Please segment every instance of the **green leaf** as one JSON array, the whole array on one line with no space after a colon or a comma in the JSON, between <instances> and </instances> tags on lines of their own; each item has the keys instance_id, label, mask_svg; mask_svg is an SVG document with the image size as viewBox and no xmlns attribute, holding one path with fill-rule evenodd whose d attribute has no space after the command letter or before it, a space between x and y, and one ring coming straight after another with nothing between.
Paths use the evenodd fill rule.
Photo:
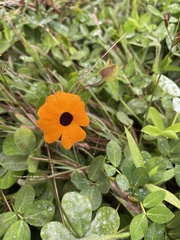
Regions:
<instances>
[{"instance_id":1,"label":"green leaf","mask_svg":"<svg viewBox=\"0 0 180 240\"><path fill-rule=\"evenodd\" d=\"M75 186L77 188L80 190L81 190L89 186L90 186L90 182L87 178L85 174L81 171L77 171L79 170L76 171L75 170L71 176L71 181Z\"/></svg>"},{"instance_id":2,"label":"green leaf","mask_svg":"<svg viewBox=\"0 0 180 240\"><path fill-rule=\"evenodd\" d=\"M147 216L151 221L156 222L160 224L163 224L170 221L174 216L174 215L167 207L163 206L157 206L152 208L147 211Z\"/></svg>"},{"instance_id":3,"label":"green leaf","mask_svg":"<svg viewBox=\"0 0 180 240\"><path fill-rule=\"evenodd\" d=\"M135 165L131 156L129 157L125 157L127 158L123 159L121 166L121 168L123 175L124 175L128 178L129 182L132 182L132 172L134 171L135 167ZM129 155L129 152L128 153Z\"/></svg>"},{"instance_id":4,"label":"green leaf","mask_svg":"<svg viewBox=\"0 0 180 240\"><path fill-rule=\"evenodd\" d=\"M96 186L99 191L104 194L108 193L110 188L110 180L108 176L103 172L102 171L98 178L96 182Z\"/></svg>"},{"instance_id":5,"label":"green leaf","mask_svg":"<svg viewBox=\"0 0 180 240\"><path fill-rule=\"evenodd\" d=\"M12 30L9 26L9 24L10 23L6 22L5 18L2 22L3 24L4 32L7 42L12 42L13 38L12 40L13 35Z\"/></svg>"},{"instance_id":6,"label":"green leaf","mask_svg":"<svg viewBox=\"0 0 180 240\"><path fill-rule=\"evenodd\" d=\"M25 210L24 216L24 220L29 224L33 226L40 227L44 225L46 223L52 220L53 216L54 216L55 208L53 204L49 201L44 199L39 199L41 200L36 200L33 204L29 205Z\"/></svg>"},{"instance_id":7,"label":"green leaf","mask_svg":"<svg viewBox=\"0 0 180 240\"><path fill-rule=\"evenodd\" d=\"M34 159L33 158L33 157L37 157L37 153L34 152L34 153L28 156L27 160L28 168L28 172L32 173L36 173L38 169L39 161Z\"/></svg>"},{"instance_id":8,"label":"green leaf","mask_svg":"<svg viewBox=\"0 0 180 240\"><path fill-rule=\"evenodd\" d=\"M150 180L151 182L155 182L160 180L162 177L166 169L167 162L165 158L159 157L154 157L149 159L148 159L145 164L145 166L147 169L149 174Z\"/></svg>"},{"instance_id":9,"label":"green leaf","mask_svg":"<svg viewBox=\"0 0 180 240\"><path fill-rule=\"evenodd\" d=\"M80 237L84 236L90 227L91 220L92 216L92 208L91 203L88 197L84 196L77 192L68 192L63 196L61 204L62 204L62 208L65 213L66 221L68 226L71 230L73 232Z\"/></svg>"},{"instance_id":10,"label":"green leaf","mask_svg":"<svg viewBox=\"0 0 180 240\"><path fill-rule=\"evenodd\" d=\"M130 229L131 239L135 240L142 239L145 235L147 231L148 227L148 222L145 214L138 214L140 215L136 215L132 220L130 224Z\"/></svg>"},{"instance_id":11,"label":"green leaf","mask_svg":"<svg viewBox=\"0 0 180 240\"><path fill-rule=\"evenodd\" d=\"M40 235L41 233L42 240L71 240L78 239L74 237L74 236L66 226L59 222L52 221L48 223L47 223L42 227L41 231Z\"/></svg>"},{"instance_id":12,"label":"green leaf","mask_svg":"<svg viewBox=\"0 0 180 240\"><path fill-rule=\"evenodd\" d=\"M180 188L180 165L176 164L174 169L175 171L175 176L176 182Z\"/></svg>"},{"instance_id":13,"label":"green leaf","mask_svg":"<svg viewBox=\"0 0 180 240\"><path fill-rule=\"evenodd\" d=\"M110 92L110 94L115 101L118 101L119 99L119 82L116 78L115 80L110 82L106 82L107 88L107 92Z\"/></svg>"},{"instance_id":14,"label":"green leaf","mask_svg":"<svg viewBox=\"0 0 180 240\"><path fill-rule=\"evenodd\" d=\"M164 199L166 201L172 205L178 208L179 210L180 208L180 200L173 194L167 190L161 188L152 184L147 184L145 185L146 189L147 189L152 192L159 190L165 191L166 195Z\"/></svg>"},{"instance_id":15,"label":"green leaf","mask_svg":"<svg viewBox=\"0 0 180 240\"><path fill-rule=\"evenodd\" d=\"M173 154L170 156L170 160L172 163L180 165L180 154L176 153L177 154Z\"/></svg>"},{"instance_id":16,"label":"green leaf","mask_svg":"<svg viewBox=\"0 0 180 240\"><path fill-rule=\"evenodd\" d=\"M10 240L14 239L19 240L29 240L31 239L30 230L30 229L26 222L22 220L18 220L9 227L4 236L3 240Z\"/></svg>"},{"instance_id":17,"label":"green leaf","mask_svg":"<svg viewBox=\"0 0 180 240\"><path fill-rule=\"evenodd\" d=\"M176 123L176 124L169 126L171 127L166 128L166 130L170 130L174 132L175 133L176 133L180 132L180 123Z\"/></svg>"},{"instance_id":18,"label":"green leaf","mask_svg":"<svg viewBox=\"0 0 180 240\"><path fill-rule=\"evenodd\" d=\"M96 215L91 224L91 227L87 234L88 235L92 234L105 235L116 233L120 225L120 220L119 215L116 210L110 207L104 206L97 211Z\"/></svg>"},{"instance_id":19,"label":"green leaf","mask_svg":"<svg viewBox=\"0 0 180 240\"><path fill-rule=\"evenodd\" d=\"M171 219L173 220L171 220L167 223L167 227L171 229L171 228L175 228L180 226L180 210L179 210L174 213L174 217Z\"/></svg>"},{"instance_id":20,"label":"green leaf","mask_svg":"<svg viewBox=\"0 0 180 240\"><path fill-rule=\"evenodd\" d=\"M118 111L116 115L118 120L122 123L127 126L132 126L133 124L133 120L130 118L129 117L127 114L121 111Z\"/></svg>"},{"instance_id":21,"label":"green leaf","mask_svg":"<svg viewBox=\"0 0 180 240\"><path fill-rule=\"evenodd\" d=\"M134 18L137 22L139 19L139 17L137 7L137 2L138 1L134 0L132 2L132 15L131 13L133 20Z\"/></svg>"},{"instance_id":22,"label":"green leaf","mask_svg":"<svg viewBox=\"0 0 180 240\"><path fill-rule=\"evenodd\" d=\"M36 147L36 139L34 133L30 129L23 126L19 128L18 128L15 133L14 136L14 140L16 145L23 154L27 154L27 155L32 153L32 151L34 151Z\"/></svg>"},{"instance_id":23,"label":"green leaf","mask_svg":"<svg viewBox=\"0 0 180 240\"><path fill-rule=\"evenodd\" d=\"M0 47L0 54L3 54L5 52L11 47L12 43L10 42L1 42Z\"/></svg>"},{"instance_id":24,"label":"green leaf","mask_svg":"<svg viewBox=\"0 0 180 240\"><path fill-rule=\"evenodd\" d=\"M22 154L21 152L15 144L14 139L14 134L8 134L5 139L3 143L3 151L5 155L11 155Z\"/></svg>"},{"instance_id":25,"label":"green leaf","mask_svg":"<svg viewBox=\"0 0 180 240\"><path fill-rule=\"evenodd\" d=\"M7 189L11 187L15 182L17 182L18 177L17 179L17 177L21 175L24 172L22 171L18 172L12 171L8 171L1 177L0 178L0 189Z\"/></svg>"},{"instance_id":26,"label":"green leaf","mask_svg":"<svg viewBox=\"0 0 180 240\"><path fill-rule=\"evenodd\" d=\"M26 208L30 206L33 202L35 198L35 193L34 188L30 185L26 185L22 187L21 187L19 191L15 194L15 198L14 207L15 211L19 213L19 214L23 214L26 210Z\"/></svg>"},{"instance_id":27,"label":"green leaf","mask_svg":"<svg viewBox=\"0 0 180 240\"><path fill-rule=\"evenodd\" d=\"M151 119L154 124L158 129L163 130L164 128L164 126L161 115L160 114L156 109L157 108L151 107L150 106L149 112Z\"/></svg>"},{"instance_id":28,"label":"green leaf","mask_svg":"<svg viewBox=\"0 0 180 240\"><path fill-rule=\"evenodd\" d=\"M144 113L147 109L147 102L142 98L133 98L135 99L131 99L127 104L127 106L131 109L134 114L140 114ZM130 111L129 114L131 114Z\"/></svg>"},{"instance_id":29,"label":"green leaf","mask_svg":"<svg viewBox=\"0 0 180 240\"><path fill-rule=\"evenodd\" d=\"M82 50L78 51L77 51L71 56L71 60L77 60L78 61L86 57L89 53L89 49L86 47L85 46Z\"/></svg>"},{"instance_id":30,"label":"green leaf","mask_svg":"<svg viewBox=\"0 0 180 240\"><path fill-rule=\"evenodd\" d=\"M178 137L176 133L175 133L171 130L166 130L162 131L161 135L168 138L174 139L178 139Z\"/></svg>"},{"instance_id":31,"label":"green leaf","mask_svg":"<svg viewBox=\"0 0 180 240\"><path fill-rule=\"evenodd\" d=\"M174 111L175 111L180 114L180 98L174 97L173 100L173 107ZM177 124L180 125L180 123ZM179 128L180 128L180 127L179 126Z\"/></svg>"},{"instance_id":32,"label":"green leaf","mask_svg":"<svg viewBox=\"0 0 180 240\"><path fill-rule=\"evenodd\" d=\"M118 143L113 140L112 140L109 142L108 143L106 147L106 152L109 160L112 164L114 167L118 167L120 163L122 155L121 153L121 149Z\"/></svg>"},{"instance_id":33,"label":"green leaf","mask_svg":"<svg viewBox=\"0 0 180 240\"><path fill-rule=\"evenodd\" d=\"M141 129L142 133L143 132L151 136L157 137L155 136L160 136L162 132L160 129L155 126L149 125L146 126Z\"/></svg>"},{"instance_id":34,"label":"green leaf","mask_svg":"<svg viewBox=\"0 0 180 240\"><path fill-rule=\"evenodd\" d=\"M91 181L95 182L93 181L97 181L98 178L100 174L101 174L104 167L104 164L105 160L104 156L101 156L101 155L97 157L93 159L93 160L89 166L88 171L88 177Z\"/></svg>"},{"instance_id":35,"label":"green leaf","mask_svg":"<svg viewBox=\"0 0 180 240\"><path fill-rule=\"evenodd\" d=\"M0 237L4 235L4 234L7 230L13 223L17 221L17 219L18 219L16 214L13 212L7 212L5 213L1 213L0 216Z\"/></svg>"},{"instance_id":36,"label":"green leaf","mask_svg":"<svg viewBox=\"0 0 180 240\"><path fill-rule=\"evenodd\" d=\"M160 240L164 240L164 230L165 230L163 226L157 223L152 223L148 229L147 233L144 238L144 240L155 240L153 239Z\"/></svg>"},{"instance_id":37,"label":"green leaf","mask_svg":"<svg viewBox=\"0 0 180 240\"><path fill-rule=\"evenodd\" d=\"M114 239L112 240L118 239L116 240L125 239L130 236L129 232L124 232L122 233L117 233L109 235L101 235L101 236L97 234L92 234L88 236L81 238L81 240L110 240Z\"/></svg>"},{"instance_id":38,"label":"green leaf","mask_svg":"<svg viewBox=\"0 0 180 240\"><path fill-rule=\"evenodd\" d=\"M34 126L34 124L27 118L23 115L19 113L15 113L15 117L24 125L30 126Z\"/></svg>"},{"instance_id":39,"label":"green leaf","mask_svg":"<svg viewBox=\"0 0 180 240\"><path fill-rule=\"evenodd\" d=\"M148 172L146 169L147 168L141 167L136 168L133 172L132 177L132 182L136 187L138 186L142 186L148 182L149 181L149 177Z\"/></svg>"},{"instance_id":40,"label":"green leaf","mask_svg":"<svg viewBox=\"0 0 180 240\"><path fill-rule=\"evenodd\" d=\"M156 191L155 191L147 195L148 196L144 199L143 204L144 207L147 208L155 207L156 206L163 201L166 195L166 193L164 191L160 190Z\"/></svg>"},{"instance_id":41,"label":"green leaf","mask_svg":"<svg viewBox=\"0 0 180 240\"><path fill-rule=\"evenodd\" d=\"M137 21L135 21L135 19L129 17L126 21L123 26L124 32L128 33L126 34L130 34L134 33L135 30L137 25Z\"/></svg>"},{"instance_id":42,"label":"green leaf","mask_svg":"<svg viewBox=\"0 0 180 240\"><path fill-rule=\"evenodd\" d=\"M116 182L119 187L122 191L127 191L130 187L129 182L126 176L120 173L116 176Z\"/></svg>"},{"instance_id":43,"label":"green leaf","mask_svg":"<svg viewBox=\"0 0 180 240\"><path fill-rule=\"evenodd\" d=\"M179 240L180 238L180 226L177 227L172 229L171 228L168 232L168 236L172 238L170 239Z\"/></svg>"},{"instance_id":44,"label":"green leaf","mask_svg":"<svg viewBox=\"0 0 180 240\"><path fill-rule=\"evenodd\" d=\"M169 144L167 139L163 137L158 137L157 141L157 145L160 152L162 154L165 156L167 156L169 154L170 150Z\"/></svg>"},{"instance_id":45,"label":"green leaf","mask_svg":"<svg viewBox=\"0 0 180 240\"><path fill-rule=\"evenodd\" d=\"M0 164L0 177L2 177L7 171L8 170L4 169Z\"/></svg>"},{"instance_id":46,"label":"green leaf","mask_svg":"<svg viewBox=\"0 0 180 240\"><path fill-rule=\"evenodd\" d=\"M10 156L6 156L2 159L1 164L5 169L13 171L19 171L26 170L28 168L27 161L27 156L25 155L8 155Z\"/></svg>"},{"instance_id":47,"label":"green leaf","mask_svg":"<svg viewBox=\"0 0 180 240\"><path fill-rule=\"evenodd\" d=\"M180 152L180 139L176 140L170 140L169 142L170 148L170 152L173 154L179 154Z\"/></svg>"},{"instance_id":48,"label":"green leaf","mask_svg":"<svg viewBox=\"0 0 180 240\"><path fill-rule=\"evenodd\" d=\"M148 5L147 8L148 10L151 14L156 16L160 18L161 20L162 18L162 13L156 8L152 5Z\"/></svg>"},{"instance_id":49,"label":"green leaf","mask_svg":"<svg viewBox=\"0 0 180 240\"><path fill-rule=\"evenodd\" d=\"M116 172L116 168L113 166L109 164L106 164L105 162L104 167L104 168L107 174L107 176L113 176Z\"/></svg>"},{"instance_id":50,"label":"green leaf","mask_svg":"<svg viewBox=\"0 0 180 240\"><path fill-rule=\"evenodd\" d=\"M161 75L159 76L158 74L157 79L159 78L159 85L161 88L162 89L166 92L175 97L180 97L180 90L178 86L177 86L175 82L174 82L170 79L167 77L163 75Z\"/></svg>"},{"instance_id":51,"label":"green leaf","mask_svg":"<svg viewBox=\"0 0 180 240\"><path fill-rule=\"evenodd\" d=\"M170 180L175 176L174 172L174 168L171 169L167 170L163 173L163 174L161 178L162 179L160 179L157 181L155 182L159 185Z\"/></svg>"},{"instance_id":52,"label":"green leaf","mask_svg":"<svg viewBox=\"0 0 180 240\"><path fill-rule=\"evenodd\" d=\"M102 201L102 196L100 191L94 186L88 186L85 188L81 190L83 191L79 192L84 196L87 196L89 199L91 203L92 207L92 211L97 210L100 205Z\"/></svg>"},{"instance_id":53,"label":"green leaf","mask_svg":"<svg viewBox=\"0 0 180 240\"><path fill-rule=\"evenodd\" d=\"M129 131L125 128L126 134L128 141L129 148L133 159L134 161L134 165L135 163L136 168L139 167L143 167L144 165L143 159L137 145Z\"/></svg>"}]
</instances>

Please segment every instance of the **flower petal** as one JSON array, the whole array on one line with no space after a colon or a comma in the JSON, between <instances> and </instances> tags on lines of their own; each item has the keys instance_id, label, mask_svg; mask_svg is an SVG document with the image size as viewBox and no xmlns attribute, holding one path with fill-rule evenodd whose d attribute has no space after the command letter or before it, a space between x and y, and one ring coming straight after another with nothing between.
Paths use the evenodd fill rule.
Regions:
<instances>
[{"instance_id":1,"label":"flower petal","mask_svg":"<svg viewBox=\"0 0 180 240\"><path fill-rule=\"evenodd\" d=\"M39 108L38 112L38 116L43 119L50 119L59 118L63 111L63 109L62 109L57 96L56 94L53 94L49 96L48 97L45 103Z\"/></svg>"},{"instance_id":2,"label":"flower petal","mask_svg":"<svg viewBox=\"0 0 180 240\"><path fill-rule=\"evenodd\" d=\"M63 127L58 123L60 122L56 120L52 121L50 121L41 119L36 122L36 123L39 128L44 132L44 138L47 143L51 143L54 142L59 139L62 133L63 129Z\"/></svg>"},{"instance_id":3,"label":"flower petal","mask_svg":"<svg viewBox=\"0 0 180 240\"><path fill-rule=\"evenodd\" d=\"M57 120L49 120L39 119L38 121L37 119L36 125L44 132L50 132L55 131L62 126L60 124Z\"/></svg>"},{"instance_id":4,"label":"flower petal","mask_svg":"<svg viewBox=\"0 0 180 240\"><path fill-rule=\"evenodd\" d=\"M85 106L84 102L81 101L76 109L76 110L73 114L73 123L81 126L87 126L89 123L89 118L86 113L85 110Z\"/></svg>"},{"instance_id":5,"label":"flower petal","mask_svg":"<svg viewBox=\"0 0 180 240\"><path fill-rule=\"evenodd\" d=\"M58 91L56 94L59 101L59 103L62 109L66 112L68 112L73 113L73 112L77 107L81 101L80 97L79 96L75 94L62 92Z\"/></svg>"},{"instance_id":6,"label":"flower petal","mask_svg":"<svg viewBox=\"0 0 180 240\"><path fill-rule=\"evenodd\" d=\"M61 134L61 132L60 134L57 130L57 132L53 132L50 134L48 134L44 133L44 138L45 142L50 143L52 143L56 141L60 138Z\"/></svg>"},{"instance_id":7,"label":"flower petal","mask_svg":"<svg viewBox=\"0 0 180 240\"><path fill-rule=\"evenodd\" d=\"M37 125L44 133L44 138L46 142L51 143L59 139L62 134L62 145L67 149L71 148L74 143L83 140L86 136L85 131L79 126L87 126L89 123L89 119L85 111L85 105L78 95L59 91L54 94L51 94L47 99L45 103L40 107L38 111L38 115L40 119L37 121ZM72 122L67 126L62 126L60 122L61 115L66 112L69 113L73 116Z\"/></svg>"},{"instance_id":8,"label":"flower petal","mask_svg":"<svg viewBox=\"0 0 180 240\"><path fill-rule=\"evenodd\" d=\"M80 141L84 140L86 136L86 132L83 129L77 125L72 123L72 124L67 127L64 128L62 134L61 143L64 148L69 149L73 146L74 143Z\"/></svg>"}]
</instances>

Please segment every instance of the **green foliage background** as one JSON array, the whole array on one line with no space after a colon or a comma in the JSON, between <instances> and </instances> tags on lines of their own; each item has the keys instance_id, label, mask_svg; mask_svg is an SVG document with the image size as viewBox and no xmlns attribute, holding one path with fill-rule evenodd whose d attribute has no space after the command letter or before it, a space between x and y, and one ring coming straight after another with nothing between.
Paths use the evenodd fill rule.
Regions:
<instances>
[{"instance_id":1,"label":"green foliage background","mask_svg":"<svg viewBox=\"0 0 180 240\"><path fill-rule=\"evenodd\" d=\"M180 116L180 92L179 88L180 70L180 28L180 0L142 0L127 0L67 1L63 0L39 1L8 1L0 1L0 173L0 240L24 239L65 240L81 239L86 240L130 239L161 240L180 239L180 202L179 198L180 174ZM48 145L44 143L42 132L36 126L37 110L44 102L48 95L59 90L76 93L85 101L90 123L86 129L87 137L83 142L75 144L71 150L65 150L59 142Z\"/></svg>"}]
</instances>

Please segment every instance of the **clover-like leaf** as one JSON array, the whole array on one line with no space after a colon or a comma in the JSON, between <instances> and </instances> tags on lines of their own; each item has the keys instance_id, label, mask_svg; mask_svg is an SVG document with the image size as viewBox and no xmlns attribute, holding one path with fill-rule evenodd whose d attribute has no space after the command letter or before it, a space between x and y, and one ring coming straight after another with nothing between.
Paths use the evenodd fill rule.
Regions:
<instances>
[{"instance_id":1,"label":"clover-like leaf","mask_svg":"<svg viewBox=\"0 0 180 240\"><path fill-rule=\"evenodd\" d=\"M136 240L142 239L145 235L147 233L148 225L148 221L145 214L138 214L140 215L136 215L132 220L130 224L130 229L131 239Z\"/></svg>"},{"instance_id":2,"label":"clover-like leaf","mask_svg":"<svg viewBox=\"0 0 180 240\"><path fill-rule=\"evenodd\" d=\"M17 212L21 214L23 214L26 210L26 208L30 206L33 202L35 197L35 192L32 186L30 185L26 185L24 186L16 193L15 198L14 207L16 211Z\"/></svg>"},{"instance_id":3,"label":"clover-like leaf","mask_svg":"<svg viewBox=\"0 0 180 240\"><path fill-rule=\"evenodd\" d=\"M106 235L116 233L120 225L120 218L116 210L110 207L104 206L98 210L94 219L91 224L91 227L87 235L92 234L102 235Z\"/></svg>"},{"instance_id":4,"label":"clover-like leaf","mask_svg":"<svg viewBox=\"0 0 180 240\"><path fill-rule=\"evenodd\" d=\"M92 216L92 208L91 203L88 197L81 194L77 192L69 192L65 194L62 199L62 206L63 210L65 213L65 218L68 226L76 235L80 237L84 236L90 227L91 220Z\"/></svg>"},{"instance_id":5,"label":"clover-like leaf","mask_svg":"<svg viewBox=\"0 0 180 240\"><path fill-rule=\"evenodd\" d=\"M0 237L3 236L6 231L13 223L17 221L17 219L18 219L16 214L13 212L7 212L5 213L1 213L0 216L0 227L1 225L0 232Z\"/></svg>"},{"instance_id":6,"label":"clover-like leaf","mask_svg":"<svg viewBox=\"0 0 180 240\"><path fill-rule=\"evenodd\" d=\"M59 222L52 221L48 223L47 223L43 226L41 230L41 234L42 240L72 240L77 239L66 226Z\"/></svg>"},{"instance_id":7,"label":"clover-like leaf","mask_svg":"<svg viewBox=\"0 0 180 240\"><path fill-rule=\"evenodd\" d=\"M151 221L156 222L160 224L163 224L170 221L174 216L174 215L167 207L163 206L157 206L153 208L152 208L147 211L147 216Z\"/></svg>"},{"instance_id":8,"label":"clover-like leaf","mask_svg":"<svg viewBox=\"0 0 180 240\"><path fill-rule=\"evenodd\" d=\"M53 216L54 216L55 208L53 204L49 201L44 199L41 199L34 202L26 208L24 215L24 220L28 223L33 226L41 227L42 226L46 223L52 220Z\"/></svg>"},{"instance_id":9,"label":"clover-like leaf","mask_svg":"<svg viewBox=\"0 0 180 240\"><path fill-rule=\"evenodd\" d=\"M30 233L30 229L28 225L25 221L21 220L19 220L17 221L10 226L6 232L3 238L3 240L10 240L14 239L19 240L30 240L31 238Z\"/></svg>"}]
</instances>

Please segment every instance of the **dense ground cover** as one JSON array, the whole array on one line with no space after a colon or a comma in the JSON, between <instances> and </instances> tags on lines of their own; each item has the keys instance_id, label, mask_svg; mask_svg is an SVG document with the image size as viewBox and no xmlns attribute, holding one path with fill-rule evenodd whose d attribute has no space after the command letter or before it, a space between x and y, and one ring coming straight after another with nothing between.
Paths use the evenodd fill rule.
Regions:
<instances>
[{"instance_id":1,"label":"dense ground cover","mask_svg":"<svg viewBox=\"0 0 180 240\"><path fill-rule=\"evenodd\" d=\"M0 158L0 239L7 240L18 239L69 240L78 239L91 240L122 239L142 239L149 240L180 239L180 202L179 198L180 174L180 116L180 91L179 87L180 73L179 45L180 39L179 21L180 11L180 0L140 1L136 0L58 1L0 1Z\"/></svg>"}]
</instances>

